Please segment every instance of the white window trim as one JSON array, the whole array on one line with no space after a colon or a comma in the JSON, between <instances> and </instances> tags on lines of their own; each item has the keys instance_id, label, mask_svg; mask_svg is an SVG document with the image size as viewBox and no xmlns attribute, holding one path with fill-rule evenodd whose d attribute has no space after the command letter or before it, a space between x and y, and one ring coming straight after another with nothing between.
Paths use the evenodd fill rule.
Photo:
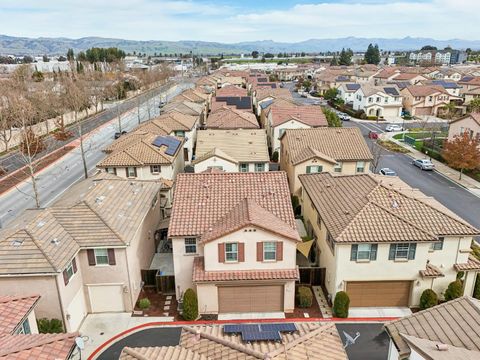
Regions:
<instances>
[{"instance_id":1,"label":"white window trim","mask_svg":"<svg viewBox=\"0 0 480 360\"><path fill-rule=\"evenodd\" d=\"M189 256L193 255L197 255L198 253L198 246L197 239L192 237L187 237L189 238L184 238L184 249L185 255ZM187 246L191 247L195 246L195 252L187 252ZM187 244L187 240L194 240L195 242L195 244Z\"/></svg>"},{"instance_id":2,"label":"white window trim","mask_svg":"<svg viewBox=\"0 0 480 360\"><path fill-rule=\"evenodd\" d=\"M264 242L263 247L263 261L266 262L275 262L277 257L277 243L273 241L267 241L269 242ZM266 244L273 244L273 251L271 250L267 252L270 253L274 252L274 258L272 259L267 259L266 256L267 251L266 250Z\"/></svg>"},{"instance_id":3,"label":"white window trim","mask_svg":"<svg viewBox=\"0 0 480 360\"><path fill-rule=\"evenodd\" d=\"M372 248L372 244L358 244L357 251L356 261L364 262L365 261L370 261ZM360 258L359 256L360 252L364 253L368 253L368 256L364 258ZM363 247L369 246L368 247L368 251L364 250L360 250L360 247L364 246Z\"/></svg>"},{"instance_id":4,"label":"white window trim","mask_svg":"<svg viewBox=\"0 0 480 360\"><path fill-rule=\"evenodd\" d=\"M65 270L67 274L68 275L69 275L69 271L67 270L71 269L72 275L70 276L68 276L68 281L67 285L69 284L71 280L75 277L76 273L74 270L73 265L73 259L68 265Z\"/></svg>"},{"instance_id":5,"label":"white window trim","mask_svg":"<svg viewBox=\"0 0 480 360\"><path fill-rule=\"evenodd\" d=\"M96 248L92 250L94 250L95 262L96 263L95 266L99 266L100 267L105 266L109 266L109 262L108 249L106 248ZM98 262L97 253L97 251L105 251L106 253L106 255L98 255L99 256L103 257L106 256L107 260L107 262L105 263L100 263Z\"/></svg>"},{"instance_id":6,"label":"white window trim","mask_svg":"<svg viewBox=\"0 0 480 360\"><path fill-rule=\"evenodd\" d=\"M395 249L395 260L401 260L399 261L408 260L408 257L410 249L411 244L400 243L402 244L397 244L396 248ZM401 251L406 251L406 255L404 258L403 256L401 257L397 256L399 250L398 247L400 246L406 246L406 250L403 249L399 251Z\"/></svg>"},{"instance_id":7,"label":"white window trim","mask_svg":"<svg viewBox=\"0 0 480 360\"><path fill-rule=\"evenodd\" d=\"M225 262L228 263L235 263L239 262L239 249L238 242L233 242L229 243L225 243ZM229 260L227 254L236 254L236 259L234 260ZM228 251L227 249L228 245L234 245L236 246L236 250L234 250Z\"/></svg>"}]
</instances>

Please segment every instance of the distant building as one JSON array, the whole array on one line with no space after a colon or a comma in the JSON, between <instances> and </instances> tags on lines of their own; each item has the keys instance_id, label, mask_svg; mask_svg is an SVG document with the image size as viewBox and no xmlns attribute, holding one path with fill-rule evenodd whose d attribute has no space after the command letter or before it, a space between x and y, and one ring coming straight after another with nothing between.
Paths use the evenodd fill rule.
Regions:
<instances>
[{"instance_id":1,"label":"distant building","mask_svg":"<svg viewBox=\"0 0 480 360\"><path fill-rule=\"evenodd\" d=\"M462 63L467 60L467 55L465 51L449 49L447 50L423 50L411 52L408 57L411 63L430 63L446 65L458 64Z\"/></svg>"}]
</instances>

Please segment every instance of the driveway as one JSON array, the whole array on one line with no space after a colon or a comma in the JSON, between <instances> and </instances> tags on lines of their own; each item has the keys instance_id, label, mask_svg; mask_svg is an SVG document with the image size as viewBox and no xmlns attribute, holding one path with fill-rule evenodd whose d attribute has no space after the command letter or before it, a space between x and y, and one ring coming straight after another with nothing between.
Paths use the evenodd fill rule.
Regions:
<instances>
[{"instance_id":1,"label":"driveway","mask_svg":"<svg viewBox=\"0 0 480 360\"><path fill-rule=\"evenodd\" d=\"M390 340L388 335L384 330L384 323L337 323L336 326L342 341L345 347L349 360L386 360L388 357L389 346ZM354 343L347 341L348 337L354 339Z\"/></svg>"}]
</instances>

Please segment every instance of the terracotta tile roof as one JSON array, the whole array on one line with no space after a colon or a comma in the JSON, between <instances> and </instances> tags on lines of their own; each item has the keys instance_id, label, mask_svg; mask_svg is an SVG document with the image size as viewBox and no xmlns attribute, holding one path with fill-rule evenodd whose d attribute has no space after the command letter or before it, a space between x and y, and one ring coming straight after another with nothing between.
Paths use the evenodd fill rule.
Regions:
<instances>
[{"instance_id":1,"label":"terracotta tile roof","mask_svg":"<svg viewBox=\"0 0 480 360\"><path fill-rule=\"evenodd\" d=\"M394 68L387 68L383 69L375 75L374 74L374 78L377 78L386 79L399 72L398 69Z\"/></svg>"},{"instance_id":2,"label":"terracotta tile roof","mask_svg":"<svg viewBox=\"0 0 480 360\"><path fill-rule=\"evenodd\" d=\"M314 127L327 127L328 125L326 118L320 106L290 106L292 105L283 106L274 104L269 107L268 114L272 113L272 126L275 127L285 123L291 120L295 120L309 126Z\"/></svg>"},{"instance_id":3,"label":"terracotta tile roof","mask_svg":"<svg viewBox=\"0 0 480 360\"><path fill-rule=\"evenodd\" d=\"M68 360L76 345L75 338L80 335L77 333L68 333L64 334L40 334L18 335L7 335L0 338L0 359L17 360L22 360L31 359L40 360L63 359Z\"/></svg>"},{"instance_id":4,"label":"terracotta tile roof","mask_svg":"<svg viewBox=\"0 0 480 360\"><path fill-rule=\"evenodd\" d=\"M254 173L192 174L179 174L176 180L174 200L168 237L183 236L201 236L236 206L246 198L252 199L260 206L273 214L294 229L296 229L292 208L286 173L282 172L260 172Z\"/></svg>"},{"instance_id":5,"label":"terracotta tile roof","mask_svg":"<svg viewBox=\"0 0 480 360\"><path fill-rule=\"evenodd\" d=\"M137 348L125 347L120 355L119 360L209 360L205 356L185 348L181 346L166 346L162 347L145 347Z\"/></svg>"},{"instance_id":6,"label":"terracotta tile roof","mask_svg":"<svg viewBox=\"0 0 480 360\"><path fill-rule=\"evenodd\" d=\"M277 233L277 234L296 241L301 241L298 232L288 224L260 206L253 200L246 198L240 202L228 213L205 232L201 238L201 242L204 243L217 239L223 236L241 229L247 226L253 226Z\"/></svg>"},{"instance_id":7,"label":"terracotta tile roof","mask_svg":"<svg viewBox=\"0 0 480 360\"><path fill-rule=\"evenodd\" d=\"M299 272L298 268L292 269L279 269L257 270L239 270L225 271L227 270L219 271L204 271L204 257L197 257L194 259L193 270L193 282L227 281L242 280L299 280Z\"/></svg>"},{"instance_id":8,"label":"terracotta tile roof","mask_svg":"<svg viewBox=\"0 0 480 360\"><path fill-rule=\"evenodd\" d=\"M209 96L205 94L194 89L188 89L183 92L175 97L174 97L173 101L182 101L184 100L193 102L198 103L203 103L207 101L208 97Z\"/></svg>"},{"instance_id":9,"label":"terracotta tile roof","mask_svg":"<svg viewBox=\"0 0 480 360\"><path fill-rule=\"evenodd\" d=\"M420 270L419 272L422 277L431 277L435 278L439 277L443 277L445 276L438 267L435 266L431 264L427 264L425 270Z\"/></svg>"},{"instance_id":10,"label":"terracotta tile roof","mask_svg":"<svg viewBox=\"0 0 480 360\"><path fill-rule=\"evenodd\" d=\"M209 157L213 155L212 151L229 161L234 160L234 162L269 162L270 159L268 149L266 133L265 129L255 129L251 130L242 129L238 130L200 130L197 132L196 157L194 164L205 159L205 156ZM223 154L219 154L220 150Z\"/></svg>"},{"instance_id":11,"label":"terracotta tile roof","mask_svg":"<svg viewBox=\"0 0 480 360\"><path fill-rule=\"evenodd\" d=\"M392 80L400 80L398 81L407 80L411 80L415 78L416 77L421 76L420 74L416 73L400 73L392 78L394 79Z\"/></svg>"},{"instance_id":12,"label":"terracotta tile roof","mask_svg":"<svg viewBox=\"0 0 480 360\"><path fill-rule=\"evenodd\" d=\"M167 113L173 111L175 111L186 115L199 116L204 112L204 104L198 104L194 102L184 100L185 101L170 102L163 107L162 110L163 113Z\"/></svg>"},{"instance_id":13,"label":"terracotta tile roof","mask_svg":"<svg viewBox=\"0 0 480 360\"><path fill-rule=\"evenodd\" d=\"M442 86L434 85L413 85L406 88L406 90L410 92L412 96L419 97L424 97L439 93L446 94L444 95L449 95L449 94Z\"/></svg>"},{"instance_id":14,"label":"terracotta tile roof","mask_svg":"<svg viewBox=\"0 0 480 360\"><path fill-rule=\"evenodd\" d=\"M381 179L367 174L361 175L335 176L329 173L319 173L321 174L300 175L299 178L305 191L309 196L334 240L338 242L376 242L435 241L439 236L448 235L475 235L480 232L464 221L452 216L448 213L443 211L443 207L437 207L434 201L427 202L410 195L405 191L398 190L393 186L388 186L382 183Z\"/></svg>"},{"instance_id":15,"label":"terracotta tile roof","mask_svg":"<svg viewBox=\"0 0 480 360\"><path fill-rule=\"evenodd\" d=\"M265 99L270 97L277 98L293 99L293 97L289 89L283 88L259 88L256 90L256 94L255 96L257 100L257 101L261 101Z\"/></svg>"},{"instance_id":16,"label":"terracotta tile roof","mask_svg":"<svg viewBox=\"0 0 480 360\"><path fill-rule=\"evenodd\" d=\"M433 341L470 350L480 351L480 301L469 297L465 296L460 298L446 302L426 310L420 311L414 314L386 324L386 328L402 357L409 354L410 350L407 344L400 334L409 335L414 337Z\"/></svg>"},{"instance_id":17,"label":"terracotta tile roof","mask_svg":"<svg viewBox=\"0 0 480 360\"><path fill-rule=\"evenodd\" d=\"M211 112L206 121L206 128L213 129L257 129L260 127L257 120L256 116L252 113L225 106L217 108Z\"/></svg>"},{"instance_id":18,"label":"terracotta tile roof","mask_svg":"<svg viewBox=\"0 0 480 360\"><path fill-rule=\"evenodd\" d=\"M285 146L290 162L295 165L305 161L321 153L328 158L338 161L372 160L372 154L359 129L355 127L347 128L318 127L320 128L300 129L287 129L282 137L282 145Z\"/></svg>"},{"instance_id":19,"label":"terracotta tile roof","mask_svg":"<svg viewBox=\"0 0 480 360\"><path fill-rule=\"evenodd\" d=\"M219 108L226 107L239 110L240 111L247 112L251 112L252 110L252 100L250 96L242 96L244 97L237 96L233 96L227 97L227 98L232 99L237 98L240 102L240 100L247 103L251 103L249 107L245 106L245 108L241 108L239 109L236 104L234 104L228 105L227 102L221 99L225 99L225 97L217 97L217 96L212 98L211 109L212 113L218 110Z\"/></svg>"},{"instance_id":20,"label":"terracotta tile roof","mask_svg":"<svg viewBox=\"0 0 480 360\"><path fill-rule=\"evenodd\" d=\"M463 271L480 270L480 260L479 260L472 255L470 255L468 259L467 263L463 263L455 264L454 267L456 271Z\"/></svg>"},{"instance_id":21,"label":"terracotta tile roof","mask_svg":"<svg viewBox=\"0 0 480 360\"><path fill-rule=\"evenodd\" d=\"M216 174L221 173L225 173L225 170L222 170L218 168L207 168L207 169L201 172L202 173L211 173Z\"/></svg>"},{"instance_id":22,"label":"terracotta tile roof","mask_svg":"<svg viewBox=\"0 0 480 360\"><path fill-rule=\"evenodd\" d=\"M450 360L454 359L463 360L476 360L480 359L480 351L470 350L464 348L452 346L447 346L446 350L439 351L437 346L441 344L440 342L423 339L407 335L401 334L402 338L408 343L409 347L414 348L416 352L421 355L423 359L432 360Z\"/></svg>"},{"instance_id":23,"label":"terracotta tile roof","mask_svg":"<svg viewBox=\"0 0 480 360\"><path fill-rule=\"evenodd\" d=\"M238 160L229 155L220 149L215 147L215 148L203 153L196 158L192 163L194 165L203 162L203 161L212 157L217 157L226 160L235 164L237 164ZM210 170L214 169L216 168L210 168L205 171ZM225 172L222 169L221 172ZM215 170L219 170L221 169L217 169Z\"/></svg>"},{"instance_id":24,"label":"terracotta tile roof","mask_svg":"<svg viewBox=\"0 0 480 360\"><path fill-rule=\"evenodd\" d=\"M31 296L0 296L0 337L4 335L13 334L17 328L28 315L34 307L40 297L39 295L35 295Z\"/></svg>"},{"instance_id":25,"label":"terracotta tile roof","mask_svg":"<svg viewBox=\"0 0 480 360\"><path fill-rule=\"evenodd\" d=\"M247 89L232 85L228 85L216 90L216 96L220 97L221 96L245 96L249 95Z\"/></svg>"}]
</instances>

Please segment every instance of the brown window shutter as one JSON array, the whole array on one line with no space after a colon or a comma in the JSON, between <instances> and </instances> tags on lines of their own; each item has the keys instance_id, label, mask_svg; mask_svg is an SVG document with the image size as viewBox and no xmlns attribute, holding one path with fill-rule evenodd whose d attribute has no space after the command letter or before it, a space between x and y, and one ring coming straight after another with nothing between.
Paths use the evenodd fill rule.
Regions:
<instances>
[{"instance_id":1,"label":"brown window shutter","mask_svg":"<svg viewBox=\"0 0 480 360\"><path fill-rule=\"evenodd\" d=\"M257 261L262 262L263 260L263 242L257 242Z\"/></svg>"},{"instance_id":2,"label":"brown window shutter","mask_svg":"<svg viewBox=\"0 0 480 360\"><path fill-rule=\"evenodd\" d=\"M73 272L76 273L77 271L76 259L75 258L72 260L72 264Z\"/></svg>"},{"instance_id":3,"label":"brown window shutter","mask_svg":"<svg viewBox=\"0 0 480 360\"><path fill-rule=\"evenodd\" d=\"M245 260L245 244L243 243L238 243L238 261L240 262L244 262Z\"/></svg>"},{"instance_id":4,"label":"brown window shutter","mask_svg":"<svg viewBox=\"0 0 480 360\"><path fill-rule=\"evenodd\" d=\"M96 261L94 251L93 249L89 249L87 250L87 254L88 262L89 266L94 266L96 265Z\"/></svg>"},{"instance_id":5,"label":"brown window shutter","mask_svg":"<svg viewBox=\"0 0 480 360\"><path fill-rule=\"evenodd\" d=\"M116 265L115 252L115 250L111 248L109 248L108 250L107 248L108 257L108 261L109 265Z\"/></svg>"},{"instance_id":6,"label":"brown window shutter","mask_svg":"<svg viewBox=\"0 0 480 360\"><path fill-rule=\"evenodd\" d=\"M137 169L138 168L134 167L134 172L136 178L137 176Z\"/></svg>"},{"instance_id":7,"label":"brown window shutter","mask_svg":"<svg viewBox=\"0 0 480 360\"><path fill-rule=\"evenodd\" d=\"M67 285L69 281L68 279L68 275L66 270L63 271L63 276L64 284Z\"/></svg>"},{"instance_id":8,"label":"brown window shutter","mask_svg":"<svg viewBox=\"0 0 480 360\"><path fill-rule=\"evenodd\" d=\"M283 243L284 242L280 241L276 243L276 260L279 261L283 260Z\"/></svg>"},{"instance_id":9,"label":"brown window shutter","mask_svg":"<svg viewBox=\"0 0 480 360\"><path fill-rule=\"evenodd\" d=\"M225 261L225 243L219 243L218 246L218 259L219 263L224 263Z\"/></svg>"}]
</instances>

